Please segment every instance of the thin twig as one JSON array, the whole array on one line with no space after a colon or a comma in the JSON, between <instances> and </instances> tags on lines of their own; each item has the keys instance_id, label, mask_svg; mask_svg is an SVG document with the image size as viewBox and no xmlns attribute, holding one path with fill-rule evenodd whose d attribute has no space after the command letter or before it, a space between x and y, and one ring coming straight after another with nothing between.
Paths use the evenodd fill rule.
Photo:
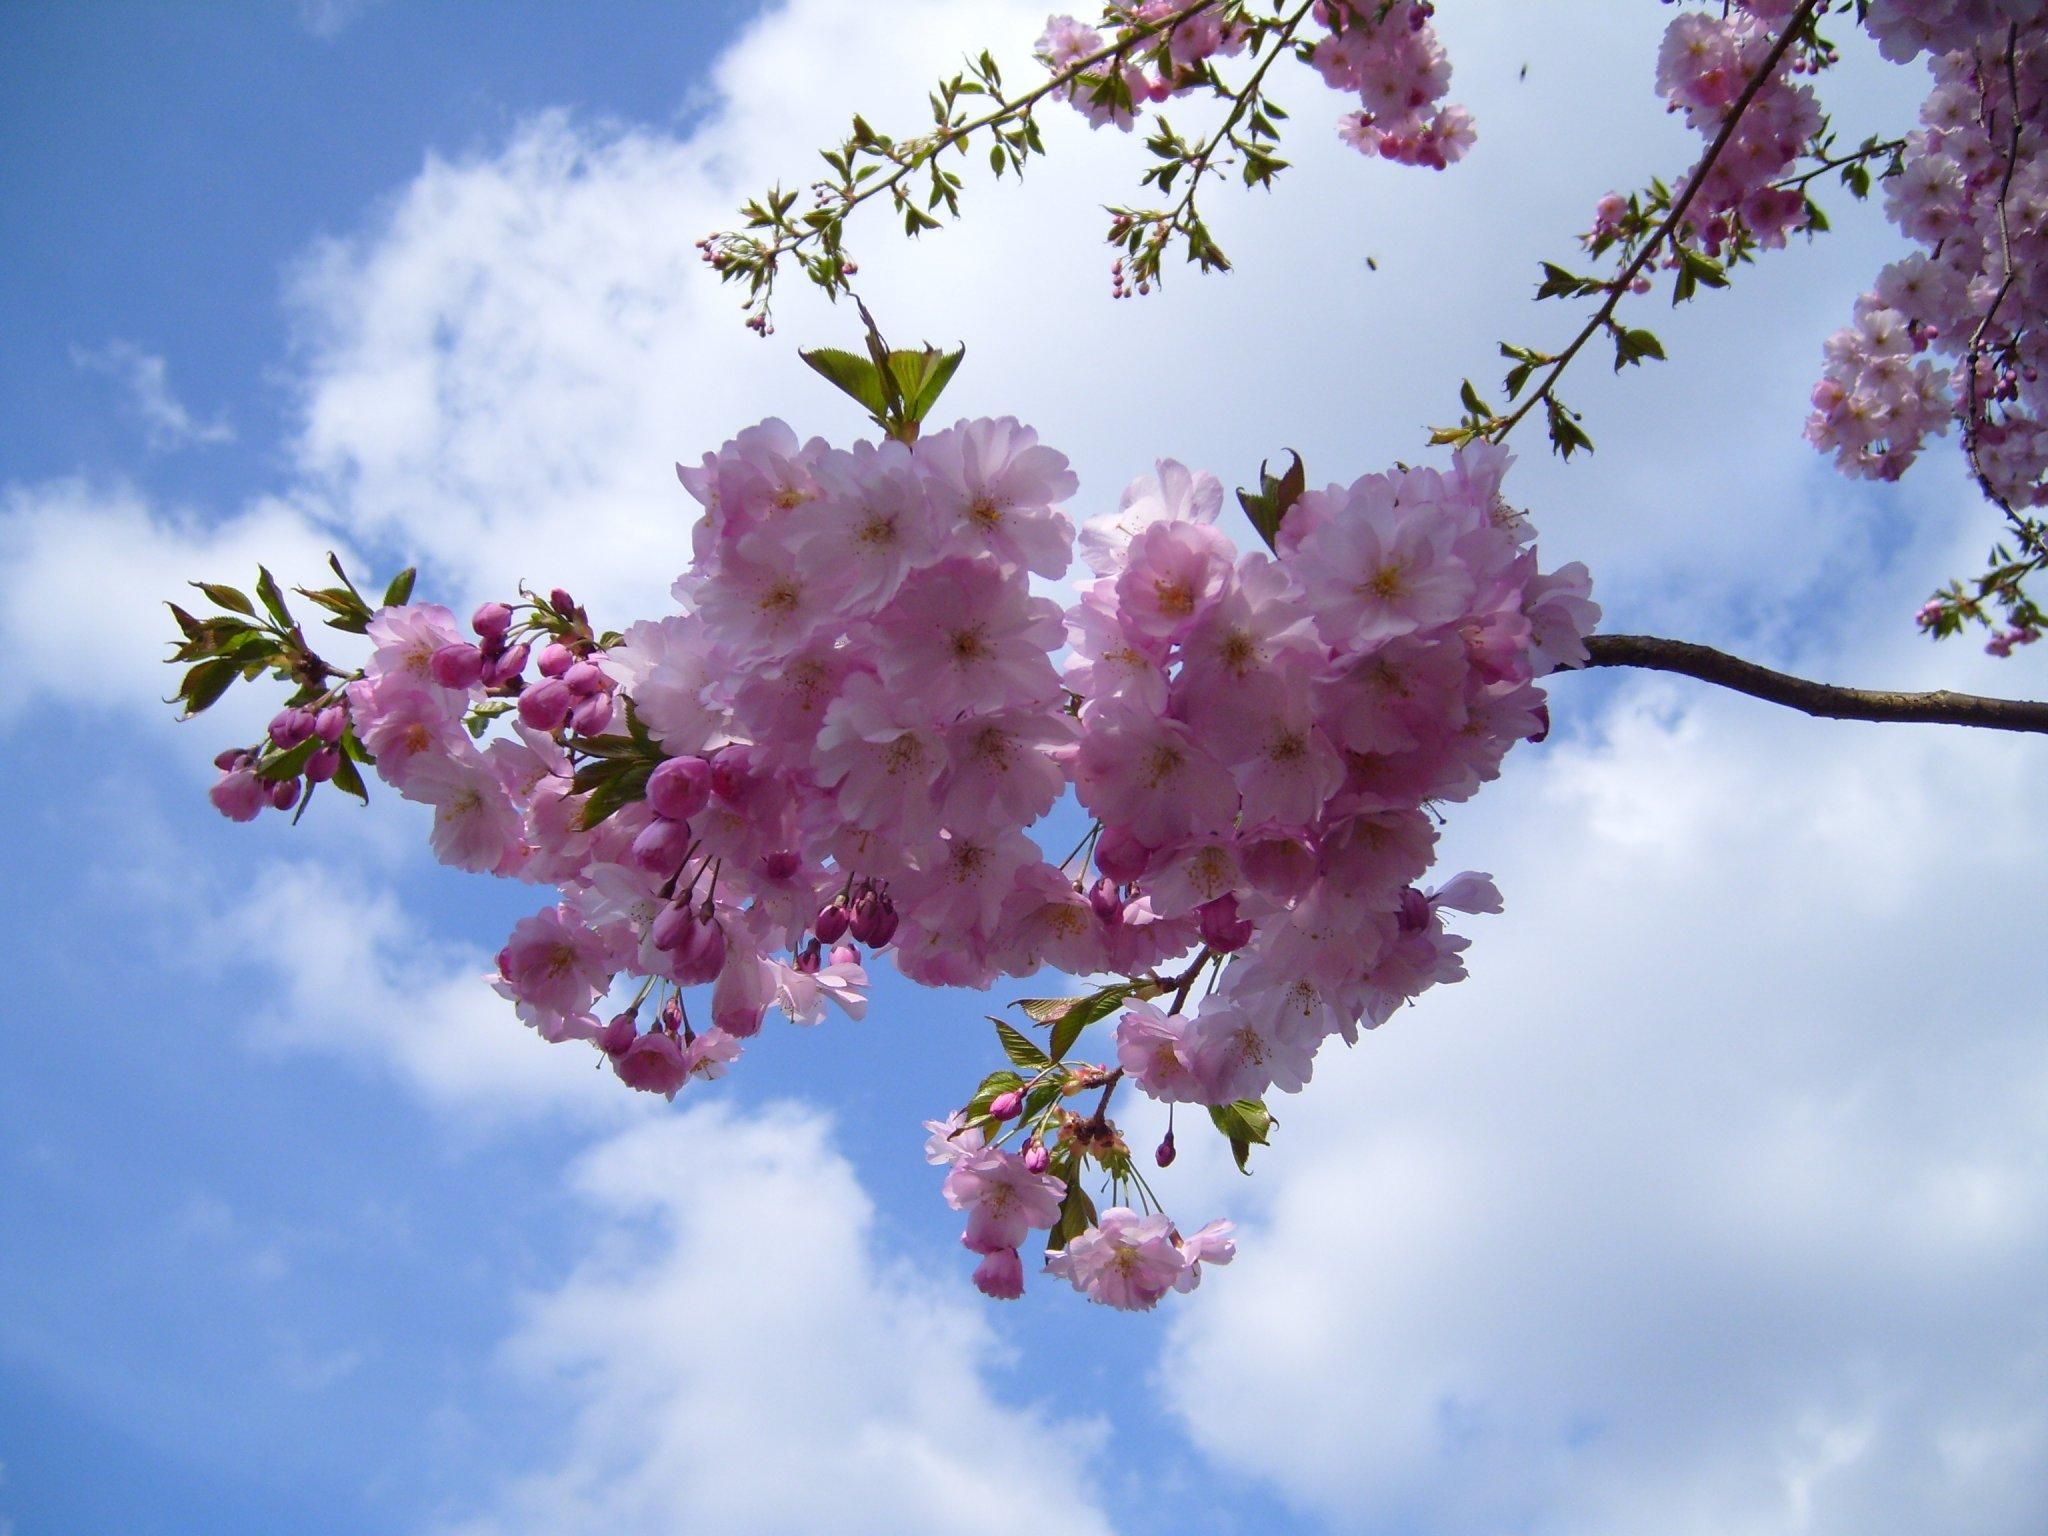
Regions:
<instances>
[{"instance_id":1,"label":"thin twig","mask_svg":"<svg viewBox=\"0 0 2048 1536\"><path fill-rule=\"evenodd\" d=\"M1710 170L1727 145L1745 112L1766 81L1773 77L1779 62L1823 0L1803 0L1757 71L1738 96L1722 126L1663 221L1609 287L1609 294L1593 317L1552 364L1537 388L1519 407L1488 433L1494 442L1502 441L1538 403L1549 398L1557 379L1585 344L1608 325L1623 295L1667 238L1673 236Z\"/></svg>"}]
</instances>

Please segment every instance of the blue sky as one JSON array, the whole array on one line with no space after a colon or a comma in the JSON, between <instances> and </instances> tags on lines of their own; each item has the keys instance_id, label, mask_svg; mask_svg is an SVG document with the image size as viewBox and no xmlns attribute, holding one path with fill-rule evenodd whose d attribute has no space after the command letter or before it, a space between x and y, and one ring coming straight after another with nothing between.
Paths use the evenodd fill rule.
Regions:
<instances>
[{"instance_id":1,"label":"blue sky","mask_svg":"<svg viewBox=\"0 0 2048 1536\"><path fill-rule=\"evenodd\" d=\"M865 1024L770 1032L727 1081L667 1106L627 1102L579 1056L533 1043L477 978L532 894L433 868L402 805L227 827L205 805L206 759L267 710L178 729L159 703L160 608L187 576L243 577L258 556L305 580L330 546L382 571L410 558L456 607L527 576L626 615L648 610L687 546L671 468L766 413L844 439L860 424L795 362L795 345L845 338L845 317L792 294L777 339L755 342L689 248L745 194L794 176L847 112L901 122L966 45L1021 55L1043 19L1029 4L808 0L783 8L13 7L1 15L0 549L15 686L0 705L12 990L0 1058L0 1532L925 1530L979 1511L1097 1531L1671 1532L2036 1531L2047 1516L2048 1077L2023 901L2047 844L2030 744L1810 723L1656 680L1560 680L1557 734L1451 824L1445 857L1501 876L1510 910L1475 933L1474 977L1327 1064L1250 1182L1201 1144L1176 1166L1178 1211L1240 1218L1245 1257L1160 1315L1125 1319L1042 1287L1008 1310L974 1297L917 1130L989 1065L981 997L927 997L885 980ZM913 247L867 231L868 294L890 327L970 344L950 405L1034 420L1099 502L1168 453L1240 482L1283 445L1343 480L1406 456L1499 339L1562 324L1524 300L1535 257L1562 252L1599 192L1677 165L1687 146L1647 88L1662 6L1586 6L1561 27L1495 6L1444 23L1482 150L1442 179L1366 165L1320 137L1327 99L1294 86L1301 166L1271 202L1222 205L1237 273L1112 306L1092 209L1135 175L1134 143L1051 124L1057 156L1022 193L976 186L969 224ZM1612 619L1851 679L2039 694L2040 669L1918 643L1906 616L1988 537L1949 454L1884 494L1842 484L1796 438L1820 343L1894 242L1880 220L1850 208L1831 235L1661 328L1675 362L1652 376L1580 384L1600 455L1516 469L1552 560L1588 558ZM1916 81L1853 56L1835 100L1858 133L1905 120Z\"/></svg>"}]
</instances>

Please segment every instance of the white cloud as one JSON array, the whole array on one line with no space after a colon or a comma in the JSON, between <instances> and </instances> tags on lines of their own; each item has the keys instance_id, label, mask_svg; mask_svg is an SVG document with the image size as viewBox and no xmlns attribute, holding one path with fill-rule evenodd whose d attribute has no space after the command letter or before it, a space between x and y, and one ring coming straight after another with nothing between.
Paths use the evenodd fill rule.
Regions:
<instances>
[{"instance_id":1,"label":"white cloud","mask_svg":"<svg viewBox=\"0 0 2048 1536\"><path fill-rule=\"evenodd\" d=\"M261 497L228 519L209 519L193 510L162 510L129 484L97 485L76 479L0 486L0 568L7 572L8 602L0 608L0 635L16 665L15 684L0 696L0 722L36 699L136 712L153 721L169 722L175 713L162 702L175 688L177 673L163 665L178 632L163 604L172 600L197 613L214 611L187 583L204 578L251 589L258 564L266 562L284 584L331 585L324 556L341 541L321 530L304 504L281 498ZM214 717L244 728L275 711L251 689L237 689Z\"/></svg>"},{"instance_id":2,"label":"white cloud","mask_svg":"<svg viewBox=\"0 0 2048 1536\"><path fill-rule=\"evenodd\" d=\"M1822 726L1652 682L1603 717L1559 683L1560 743L1527 755L1452 830L1507 886L1511 915L1479 928L1472 983L1439 995L1321 1074L1247 1184L1188 1136L1176 1210L1249 1212L1243 1256L1181 1309L1162 1377L1202 1447L1344 1529L1723 1532L2039 1529L2048 1343L2030 1288L2048 1254L2048 1080L2028 971L2031 878L2043 851L2032 743ZM916 121L923 83L972 43L1029 43L1043 7L924 3L896 8L802 0L762 18L718 65L711 110L687 136L541 116L492 154L431 162L358 236L315 249L294 281L305 413L294 486L216 529L153 510L132 490L13 487L0 539L12 599L1 629L30 684L160 714L158 600L185 574L234 577L262 557L311 577L330 515L358 538L427 554L459 603L528 577L628 617L661 604L693 514L668 468L766 413L846 437L858 418L794 362L795 344L846 339L852 318L791 293L777 340L756 343L691 246L759 186L797 176L856 104L878 124ZM1536 256L1564 254L1593 197L1685 155L1646 86L1660 8L1445 8L1481 152L1442 179L1365 163L1334 145L1319 89L1292 90L1298 166L1271 200L1219 197L1216 228L1240 270L1112 307L1092 199L1123 197L1144 157L1137 141L1048 118L1056 155L1022 190L973 185L968 223L909 246L878 212L857 229L869 297L895 335L970 342L949 408L1026 414L1079 464L1087 511L1165 452L1245 481L1260 457L1299 445L1317 478L1347 478L1413 452L1468 372L1486 386L1495 340L1561 336L1576 317L1523 300ZM573 1405L552 1453L473 1530L906 1529L1018 1512L1051 1429L991 1402L976 1304L934 1296L876 1256L864 1196L810 1117L748 1121L712 1110L634 1127L596 1151L578 1176L608 1235L558 1291L536 1298L509 1358ZM1870 536L1867 510L1796 439L1821 339L1891 241L1867 210L1666 325L1673 363L1618 386L1573 375L1602 453L1563 471L1530 439L1512 487L1534 506L1553 556L1592 559L1612 612L1707 640L1747 631L1835 676L2024 691L2039 675L1917 645L1903 627L1915 596L1981 537L1981 511L1932 477L1903 554ZM311 867L273 871L220 943L293 956L278 1004L250 1027L275 1045L350 1053L457 1113L629 1116L646 1107L519 1029L482 984L483 951L421 943L390 896ZM1873 126L1898 117L1899 82L1861 82L1842 99Z\"/></svg>"},{"instance_id":3,"label":"white cloud","mask_svg":"<svg viewBox=\"0 0 2048 1536\"><path fill-rule=\"evenodd\" d=\"M1473 980L1422 1001L1286 1102L1236 1266L1179 1318L1161 1376L1198 1444L1224 1464L1262 1475L1338 1528L1413 1532L1684 1533L2024 1532L2048 1521L2048 1319L2032 1301L2048 1245L2048 1074L2026 886L2048 850L2032 739L1818 724L1661 680L1631 690L1591 740L1530 755L1453 829L1460 848L1501 875L1509 914L1478 927Z\"/></svg>"},{"instance_id":4,"label":"white cloud","mask_svg":"<svg viewBox=\"0 0 2048 1536\"><path fill-rule=\"evenodd\" d=\"M519 1024L510 1006L487 985L493 966L488 950L426 938L392 892L311 862L269 866L251 878L240 900L201 935L224 964L267 956L261 985L268 1000L260 1015L246 1020L249 1038L261 1050L312 1050L341 1056L374 1073L388 1073L427 1102L475 1124L500 1126L539 1114L567 1114L602 1127L652 1110L653 1101L625 1091L587 1045L550 1045Z\"/></svg>"},{"instance_id":5,"label":"white cloud","mask_svg":"<svg viewBox=\"0 0 2048 1536\"><path fill-rule=\"evenodd\" d=\"M129 342L114 340L97 349L72 348L72 359L76 367L109 375L126 386L132 407L144 426L148 447L162 452L190 446L220 445L234 442L236 434L224 411L207 420L196 419L170 389L165 358L144 352Z\"/></svg>"},{"instance_id":6,"label":"white cloud","mask_svg":"<svg viewBox=\"0 0 2048 1536\"><path fill-rule=\"evenodd\" d=\"M572 1185L603 1223L589 1253L558 1287L531 1297L505 1352L509 1369L548 1406L542 1443L519 1459L536 1469L509 1479L489 1513L453 1528L466 1536L668 1533L683 1530L835 1535L980 1528L992 1522L1093 1536L1110 1528L1086 1495L1088 1463L1103 1444L1103 1428L997 1402L984 1377L1002 1356L983 1310L956 1287L913 1274L875 1251L871 1205L819 1116L790 1106L745 1118L708 1105L621 1134L588 1153L572 1172Z\"/></svg>"}]
</instances>

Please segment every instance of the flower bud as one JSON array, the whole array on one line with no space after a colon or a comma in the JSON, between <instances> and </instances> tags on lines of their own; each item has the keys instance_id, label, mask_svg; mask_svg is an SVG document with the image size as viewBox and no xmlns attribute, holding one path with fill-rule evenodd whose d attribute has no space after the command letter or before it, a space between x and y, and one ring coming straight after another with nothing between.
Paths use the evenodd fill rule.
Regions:
<instances>
[{"instance_id":1,"label":"flower bud","mask_svg":"<svg viewBox=\"0 0 2048 1536\"><path fill-rule=\"evenodd\" d=\"M815 975L821 967L821 955L820 946L816 940L812 939L800 947L792 956L792 968L801 974Z\"/></svg>"},{"instance_id":2,"label":"flower bud","mask_svg":"<svg viewBox=\"0 0 2048 1536\"><path fill-rule=\"evenodd\" d=\"M715 919L704 919L701 913L674 952L671 970L675 980L686 985L702 984L719 978L724 971L727 952L727 941L722 924Z\"/></svg>"},{"instance_id":3,"label":"flower bud","mask_svg":"<svg viewBox=\"0 0 2048 1536\"><path fill-rule=\"evenodd\" d=\"M313 734L314 718L311 712L302 708L292 707L279 712L270 722L268 728L269 737L278 748L288 751L298 746Z\"/></svg>"},{"instance_id":4,"label":"flower bud","mask_svg":"<svg viewBox=\"0 0 2048 1536\"><path fill-rule=\"evenodd\" d=\"M580 698L610 691L611 680L599 666L587 660L576 662L562 674L562 679Z\"/></svg>"},{"instance_id":5,"label":"flower bud","mask_svg":"<svg viewBox=\"0 0 2048 1536\"><path fill-rule=\"evenodd\" d=\"M841 943L834 946L831 951L831 963L840 966L859 966L861 958L860 951L852 944Z\"/></svg>"},{"instance_id":6,"label":"flower bud","mask_svg":"<svg viewBox=\"0 0 2048 1536\"><path fill-rule=\"evenodd\" d=\"M851 917L841 899L836 898L820 911L812 924L814 934L823 943L836 944L846 933Z\"/></svg>"},{"instance_id":7,"label":"flower bud","mask_svg":"<svg viewBox=\"0 0 2048 1536\"><path fill-rule=\"evenodd\" d=\"M609 1056L617 1057L629 1049L638 1036L637 1022L633 1013L629 1011L617 1014L607 1023L596 1042Z\"/></svg>"},{"instance_id":8,"label":"flower bud","mask_svg":"<svg viewBox=\"0 0 2048 1536\"><path fill-rule=\"evenodd\" d=\"M522 641L488 663L484 670L482 680L489 687L500 687L518 678L522 673L530 655L530 647Z\"/></svg>"},{"instance_id":9,"label":"flower bud","mask_svg":"<svg viewBox=\"0 0 2048 1536\"><path fill-rule=\"evenodd\" d=\"M559 642L551 642L540 651L536 668L547 678L562 678L575 664L576 658L573 652Z\"/></svg>"},{"instance_id":10,"label":"flower bud","mask_svg":"<svg viewBox=\"0 0 2048 1536\"><path fill-rule=\"evenodd\" d=\"M445 689L464 691L480 682L484 668L484 659L481 651L475 646L463 643L455 643L439 647L429 659L429 671L434 683Z\"/></svg>"},{"instance_id":11,"label":"flower bud","mask_svg":"<svg viewBox=\"0 0 2048 1536\"><path fill-rule=\"evenodd\" d=\"M1162 1169L1171 1165L1177 1155L1173 1130L1169 1129L1155 1151L1155 1163Z\"/></svg>"},{"instance_id":12,"label":"flower bud","mask_svg":"<svg viewBox=\"0 0 2048 1536\"><path fill-rule=\"evenodd\" d=\"M1036 1174L1044 1173L1050 1164L1050 1153L1041 1141L1035 1136L1028 1140L1024 1148L1022 1158L1023 1164L1027 1171Z\"/></svg>"},{"instance_id":13,"label":"flower bud","mask_svg":"<svg viewBox=\"0 0 2048 1536\"><path fill-rule=\"evenodd\" d=\"M276 809L282 811L290 810L298 801L300 794L300 781L294 778L270 784L268 791L269 802Z\"/></svg>"},{"instance_id":14,"label":"flower bud","mask_svg":"<svg viewBox=\"0 0 2048 1536\"><path fill-rule=\"evenodd\" d=\"M340 742L348 727L349 717L347 709L339 704L332 704L320 710L315 718L314 733L325 744L334 745Z\"/></svg>"},{"instance_id":15,"label":"flower bud","mask_svg":"<svg viewBox=\"0 0 2048 1536\"><path fill-rule=\"evenodd\" d=\"M574 700L566 686L556 679L550 678L521 692L518 701L518 713L521 721L533 729L552 734L564 724Z\"/></svg>"},{"instance_id":16,"label":"flower bud","mask_svg":"<svg viewBox=\"0 0 2048 1536\"><path fill-rule=\"evenodd\" d=\"M1023 1095L1021 1090L1010 1090L996 1096L989 1105L989 1114L998 1121L1006 1121L1015 1117L1021 1112L1023 1105Z\"/></svg>"},{"instance_id":17,"label":"flower bud","mask_svg":"<svg viewBox=\"0 0 2048 1536\"><path fill-rule=\"evenodd\" d=\"M317 749L309 758L303 770L304 777L310 783L325 782L332 779L339 768L342 759L340 748L329 745Z\"/></svg>"},{"instance_id":18,"label":"flower bud","mask_svg":"<svg viewBox=\"0 0 2048 1536\"><path fill-rule=\"evenodd\" d=\"M1128 884L1140 878L1150 864L1151 852L1124 828L1106 826L1095 843L1093 857L1098 870L1119 884Z\"/></svg>"},{"instance_id":19,"label":"flower bud","mask_svg":"<svg viewBox=\"0 0 2048 1536\"><path fill-rule=\"evenodd\" d=\"M1222 954L1234 953L1250 942L1255 930L1253 922L1239 916L1235 895L1227 893L1198 908L1199 932L1203 942L1209 949Z\"/></svg>"},{"instance_id":20,"label":"flower bud","mask_svg":"<svg viewBox=\"0 0 2048 1536\"><path fill-rule=\"evenodd\" d=\"M634 839L630 848L629 856L634 866L650 874L666 879L673 876L680 870L691 845L689 824L654 818Z\"/></svg>"},{"instance_id":21,"label":"flower bud","mask_svg":"<svg viewBox=\"0 0 2048 1536\"><path fill-rule=\"evenodd\" d=\"M587 736L601 735L611 722L614 712L613 698L608 694L598 693L581 699L572 706L569 715L569 723L577 733Z\"/></svg>"},{"instance_id":22,"label":"flower bud","mask_svg":"<svg viewBox=\"0 0 2048 1536\"><path fill-rule=\"evenodd\" d=\"M574 600L565 589L558 587L551 590L549 601L551 606L558 612L566 615L575 611L577 606Z\"/></svg>"},{"instance_id":23,"label":"flower bud","mask_svg":"<svg viewBox=\"0 0 2048 1536\"><path fill-rule=\"evenodd\" d=\"M647 803L656 815L672 821L689 821L709 802L712 777L712 767L698 756L667 759L655 768L648 781L646 793Z\"/></svg>"},{"instance_id":24,"label":"flower bud","mask_svg":"<svg viewBox=\"0 0 2048 1536\"><path fill-rule=\"evenodd\" d=\"M492 601L480 605L474 612L471 622L474 632L486 639L502 639L509 631L513 616L512 609L504 603Z\"/></svg>"},{"instance_id":25,"label":"flower bud","mask_svg":"<svg viewBox=\"0 0 2048 1536\"><path fill-rule=\"evenodd\" d=\"M250 757L245 749L230 748L216 755L213 761L215 767L224 772L229 772L243 765Z\"/></svg>"},{"instance_id":26,"label":"flower bud","mask_svg":"<svg viewBox=\"0 0 2048 1536\"><path fill-rule=\"evenodd\" d=\"M1097 880L1088 891L1087 899L1095 915L1103 921L1113 923L1121 920L1124 904L1115 881L1106 875Z\"/></svg>"}]
</instances>

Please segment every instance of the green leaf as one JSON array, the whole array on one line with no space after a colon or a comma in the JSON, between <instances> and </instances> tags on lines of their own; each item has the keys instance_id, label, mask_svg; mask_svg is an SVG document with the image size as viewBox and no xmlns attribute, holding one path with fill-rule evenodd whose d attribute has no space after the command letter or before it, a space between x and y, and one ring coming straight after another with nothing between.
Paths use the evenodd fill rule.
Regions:
<instances>
[{"instance_id":1,"label":"green leaf","mask_svg":"<svg viewBox=\"0 0 2048 1536\"><path fill-rule=\"evenodd\" d=\"M272 620L281 628L289 629L293 622L291 614L285 604L283 594L274 577L266 568L260 566L256 593Z\"/></svg>"},{"instance_id":2,"label":"green leaf","mask_svg":"<svg viewBox=\"0 0 2048 1536\"><path fill-rule=\"evenodd\" d=\"M218 701L242 670L242 663L232 658L216 658L198 664L184 675L177 697L184 705L183 718L190 718L202 712Z\"/></svg>"},{"instance_id":3,"label":"green leaf","mask_svg":"<svg viewBox=\"0 0 2048 1536\"><path fill-rule=\"evenodd\" d=\"M417 575L417 568L409 566L397 573L388 585L383 598L382 606L387 608L402 606L410 601Z\"/></svg>"},{"instance_id":4,"label":"green leaf","mask_svg":"<svg viewBox=\"0 0 2048 1536\"><path fill-rule=\"evenodd\" d=\"M850 352L833 348L815 348L800 351L799 356L809 366L837 388L878 417L884 413L886 405L878 368L871 360Z\"/></svg>"},{"instance_id":5,"label":"green leaf","mask_svg":"<svg viewBox=\"0 0 2048 1536\"><path fill-rule=\"evenodd\" d=\"M1227 1105L1210 1107L1209 1111L1213 1124L1229 1139L1235 1161L1241 1172L1248 1173L1248 1157L1252 1145L1267 1146L1274 1119L1261 1100L1239 1100Z\"/></svg>"},{"instance_id":6,"label":"green leaf","mask_svg":"<svg viewBox=\"0 0 2048 1536\"><path fill-rule=\"evenodd\" d=\"M274 783L296 778L303 770L308 760L323 743L316 737L310 737L287 751L269 758L256 769L259 778Z\"/></svg>"},{"instance_id":7,"label":"green leaf","mask_svg":"<svg viewBox=\"0 0 2048 1536\"><path fill-rule=\"evenodd\" d=\"M1062 1249L1095 1225L1098 1218L1094 1203L1077 1179L1069 1178L1068 1187L1060 1208L1059 1218L1048 1235L1046 1252L1050 1252Z\"/></svg>"},{"instance_id":8,"label":"green leaf","mask_svg":"<svg viewBox=\"0 0 2048 1536\"><path fill-rule=\"evenodd\" d=\"M367 805L369 797L363 779L355 762L345 753L341 758L331 781L339 789L350 794Z\"/></svg>"},{"instance_id":9,"label":"green leaf","mask_svg":"<svg viewBox=\"0 0 2048 1536\"><path fill-rule=\"evenodd\" d=\"M1051 1065L1050 1058L1034 1042L1000 1018L989 1016L996 1029L1002 1048L1009 1059L1020 1069L1036 1073Z\"/></svg>"},{"instance_id":10,"label":"green leaf","mask_svg":"<svg viewBox=\"0 0 2048 1536\"><path fill-rule=\"evenodd\" d=\"M206 582L192 582L210 601L221 607L252 617L256 617L256 610L250 599L237 589L229 585Z\"/></svg>"},{"instance_id":11,"label":"green leaf","mask_svg":"<svg viewBox=\"0 0 2048 1536\"><path fill-rule=\"evenodd\" d=\"M933 407L964 359L964 345L947 353L929 346L917 351L896 350L889 353L890 369L901 396L903 413L907 421L920 424Z\"/></svg>"},{"instance_id":12,"label":"green leaf","mask_svg":"<svg viewBox=\"0 0 2048 1536\"><path fill-rule=\"evenodd\" d=\"M1276 477L1270 473L1267 463L1262 461L1260 473L1261 486L1257 494L1239 488L1237 495L1249 521L1269 548L1277 548L1277 536L1286 515L1305 492L1305 466L1298 452L1288 449L1292 462L1285 474Z\"/></svg>"},{"instance_id":13,"label":"green leaf","mask_svg":"<svg viewBox=\"0 0 2048 1536\"><path fill-rule=\"evenodd\" d=\"M1048 1055L1053 1062L1061 1061L1084 1030L1120 1008L1131 990L1130 984L1113 984L1087 996L1053 999L1026 999L1015 1002L1034 1022L1053 1026Z\"/></svg>"}]
</instances>

